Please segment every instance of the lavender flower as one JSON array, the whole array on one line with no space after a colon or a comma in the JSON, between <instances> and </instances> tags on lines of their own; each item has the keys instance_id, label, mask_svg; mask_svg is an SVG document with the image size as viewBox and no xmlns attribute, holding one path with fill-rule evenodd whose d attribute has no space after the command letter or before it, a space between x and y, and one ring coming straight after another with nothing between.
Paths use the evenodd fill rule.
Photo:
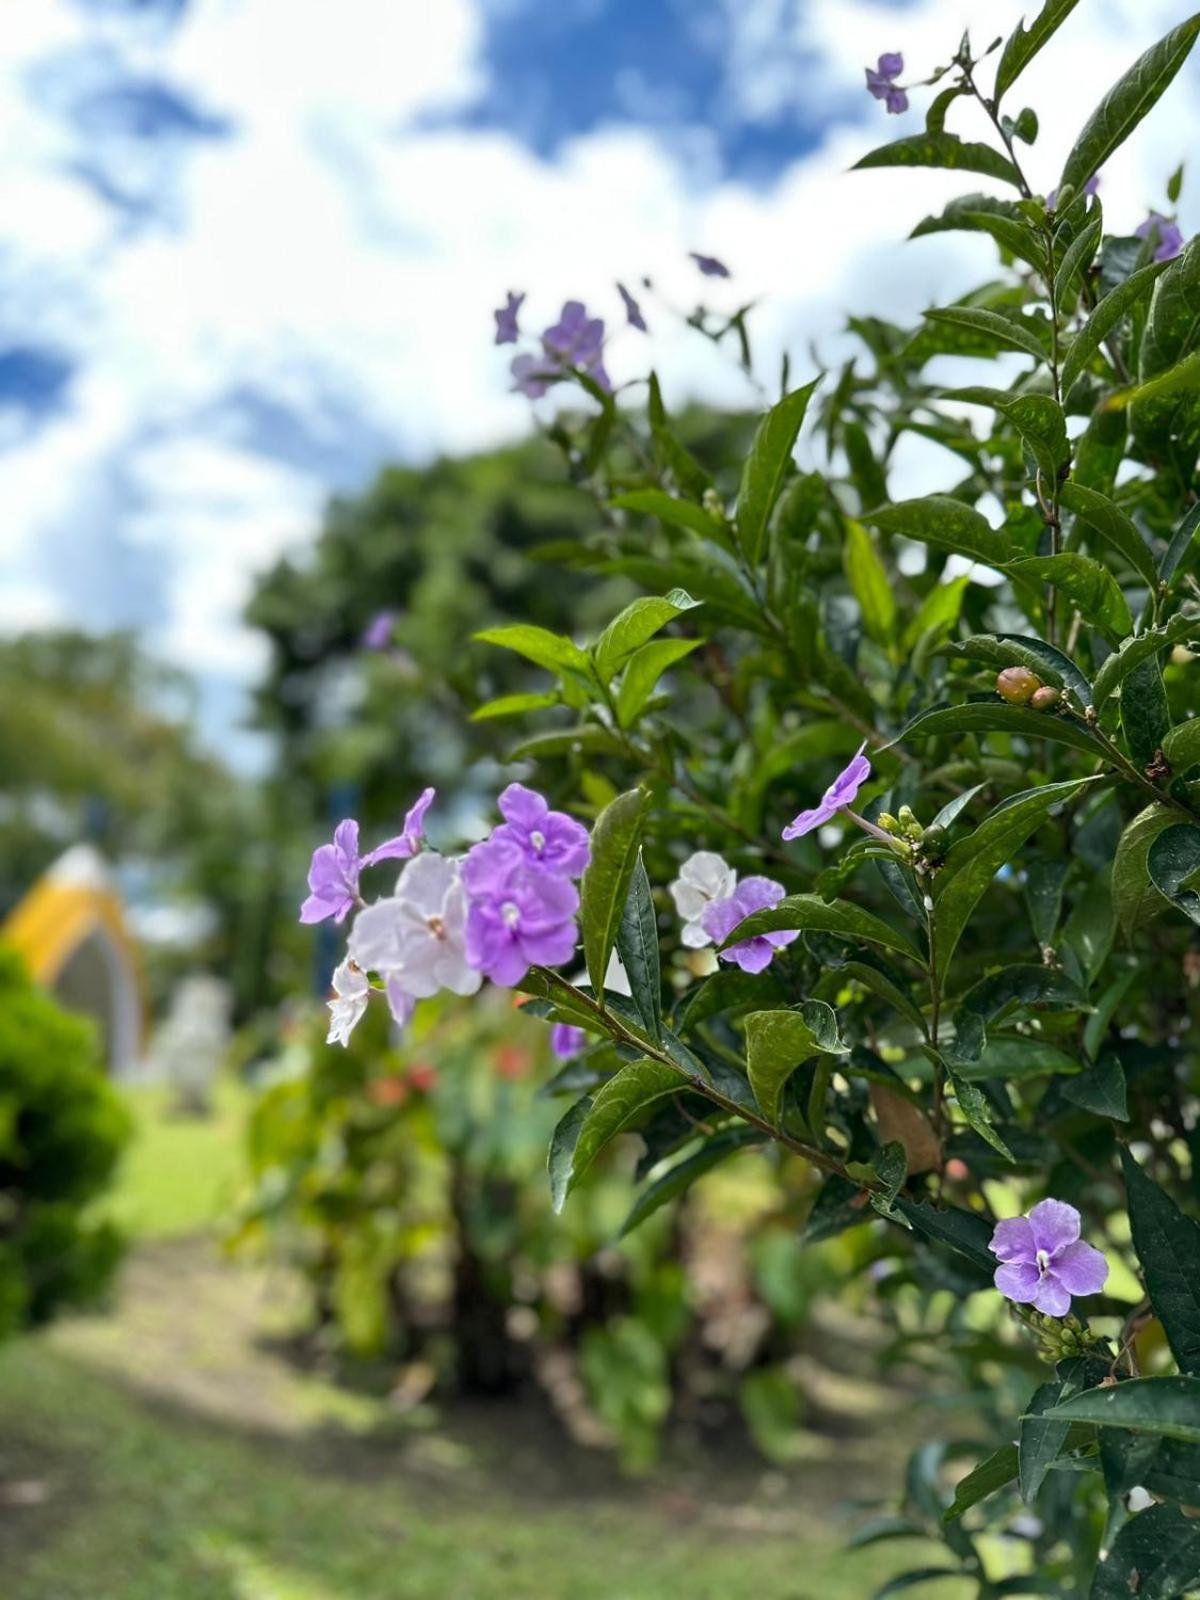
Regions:
<instances>
[{"instance_id":1,"label":"lavender flower","mask_svg":"<svg viewBox=\"0 0 1200 1600\"><path fill-rule=\"evenodd\" d=\"M349 956L360 969L379 972L387 982L389 1002L398 1021L405 1021L412 1011L407 1001L431 997L444 988L462 996L473 994L480 988L480 974L465 955L465 931L468 912L460 862L428 850L409 862L401 873L393 896L362 909L355 921L349 939Z\"/></svg>"},{"instance_id":2,"label":"lavender flower","mask_svg":"<svg viewBox=\"0 0 1200 1600\"><path fill-rule=\"evenodd\" d=\"M710 277L729 278L731 274L728 268L717 258L692 251L689 255L703 275Z\"/></svg>"},{"instance_id":3,"label":"lavender flower","mask_svg":"<svg viewBox=\"0 0 1200 1600\"><path fill-rule=\"evenodd\" d=\"M553 1053L562 1060L569 1060L578 1055L586 1047L587 1035L583 1029L574 1025L563 1023L557 1023L552 1027L550 1043Z\"/></svg>"},{"instance_id":4,"label":"lavender flower","mask_svg":"<svg viewBox=\"0 0 1200 1600\"><path fill-rule=\"evenodd\" d=\"M541 355L523 354L514 358L510 370L514 379L513 388L533 399L540 398L554 384L570 374L571 369L584 370L602 389L611 390L611 384L602 362L604 331L603 319L589 317L583 302L569 301L564 304L559 321L543 331Z\"/></svg>"},{"instance_id":5,"label":"lavender flower","mask_svg":"<svg viewBox=\"0 0 1200 1600\"><path fill-rule=\"evenodd\" d=\"M532 964L558 965L572 958L578 939L575 917L580 899L574 886L567 878L532 864L516 841L494 837L473 847L463 863L462 877L469 899L465 944L466 958L472 967L498 984L510 986L518 982Z\"/></svg>"},{"instance_id":6,"label":"lavender flower","mask_svg":"<svg viewBox=\"0 0 1200 1600\"><path fill-rule=\"evenodd\" d=\"M1135 231L1137 236L1144 239L1155 239L1156 245L1152 258L1159 262L1173 259L1180 254L1183 244L1183 237L1180 229L1174 221L1153 210L1149 216Z\"/></svg>"},{"instance_id":7,"label":"lavender flower","mask_svg":"<svg viewBox=\"0 0 1200 1600\"><path fill-rule=\"evenodd\" d=\"M703 926L703 915L711 904L728 899L733 895L737 880L736 872L716 852L700 851L692 854L681 866L678 877L668 887L678 913L684 923L680 941L689 949L700 949L712 944L712 937Z\"/></svg>"},{"instance_id":8,"label":"lavender flower","mask_svg":"<svg viewBox=\"0 0 1200 1600\"><path fill-rule=\"evenodd\" d=\"M508 291L505 305L495 310L493 314L496 326L494 344L499 345L516 343L519 337L518 314L525 297L524 292L516 293Z\"/></svg>"},{"instance_id":9,"label":"lavender flower","mask_svg":"<svg viewBox=\"0 0 1200 1600\"><path fill-rule=\"evenodd\" d=\"M396 617L395 611L383 610L373 616L362 634L361 643L363 648L373 651L383 651L391 641Z\"/></svg>"},{"instance_id":10,"label":"lavender flower","mask_svg":"<svg viewBox=\"0 0 1200 1600\"><path fill-rule=\"evenodd\" d=\"M519 783L512 783L499 796L498 807L505 821L493 831L491 838L515 844L529 865L571 878L580 876L588 864L590 853L589 833L585 827L565 813L551 810L543 796Z\"/></svg>"},{"instance_id":11,"label":"lavender flower","mask_svg":"<svg viewBox=\"0 0 1200 1600\"><path fill-rule=\"evenodd\" d=\"M996 1225L989 1248L1001 1263L994 1275L995 1286L1014 1303L1031 1304L1046 1316L1063 1317L1070 1313L1072 1297L1097 1293L1103 1288L1110 1268L1102 1252L1080 1241L1081 1215L1072 1205L1048 1198L1034 1207L1029 1215L1003 1221Z\"/></svg>"},{"instance_id":12,"label":"lavender flower","mask_svg":"<svg viewBox=\"0 0 1200 1600\"><path fill-rule=\"evenodd\" d=\"M623 302L625 308L628 324L642 333L648 332L648 328L638 302L619 281L616 286Z\"/></svg>"},{"instance_id":13,"label":"lavender flower","mask_svg":"<svg viewBox=\"0 0 1200 1600\"><path fill-rule=\"evenodd\" d=\"M345 819L336 826L332 843L320 846L313 854L308 875L310 894L303 903L299 920L306 924L317 923L331 916L339 925L357 902L360 862L358 850L359 830L357 820Z\"/></svg>"},{"instance_id":14,"label":"lavender flower","mask_svg":"<svg viewBox=\"0 0 1200 1600\"><path fill-rule=\"evenodd\" d=\"M423 824L424 816L436 795L436 790L431 786L425 789L406 815L402 833L383 844L362 858L362 865L367 866L389 859L409 860L419 852L423 836Z\"/></svg>"},{"instance_id":15,"label":"lavender flower","mask_svg":"<svg viewBox=\"0 0 1200 1600\"><path fill-rule=\"evenodd\" d=\"M332 980L334 998L328 1002L331 1018L326 1043L339 1043L344 1047L348 1046L350 1035L366 1011L370 990L366 975L348 958L342 962L333 973Z\"/></svg>"},{"instance_id":16,"label":"lavender flower","mask_svg":"<svg viewBox=\"0 0 1200 1600\"><path fill-rule=\"evenodd\" d=\"M904 71L904 59L901 53L883 53L878 59L877 69L866 68L866 88L875 99L885 101L887 113L900 114L908 109L909 102L905 90L893 81Z\"/></svg>"},{"instance_id":17,"label":"lavender flower","mask_svg":"<svg viewBox=\"0 0 1200 1600\"><path fill-rule=\"evenodd\" d=\"M516 356L511 363L510 372L514 380L512 388L530 399L539 399L564 376L560 369L543 357L526 353Z\"/></svg>"},{"instance_id":18,"label":"lavender flower","mask_svg":"<svg viewBox=\"0 0 1200 1600\"><path fill-rule=\"evenodd\" d=\"M729 898L711 901L700 916L703 929L714 942L720 944L753 912L775 905L784 897L783 885L764 877L752 876L741 880ZM771 961L777 949L789 944L800 936L797 930L786 930L754 936L718 952L718 959L733 963L748 973L760 973Z\"/></svg>"},{"instance_id":19,"label":"lavender flower","mask_svg":"<svg viewBox=\"0 0 1200 1600\"><path fill-rule=\"evenodd\" d=\"M870 761L863 754L865 742L848 765L827 789L817 807L799 813L783 831L782 836L786 842L806 835L833 818L838 810L851 804L857 797L860 787L871 775Z\"/></svg>"}]
</instances>

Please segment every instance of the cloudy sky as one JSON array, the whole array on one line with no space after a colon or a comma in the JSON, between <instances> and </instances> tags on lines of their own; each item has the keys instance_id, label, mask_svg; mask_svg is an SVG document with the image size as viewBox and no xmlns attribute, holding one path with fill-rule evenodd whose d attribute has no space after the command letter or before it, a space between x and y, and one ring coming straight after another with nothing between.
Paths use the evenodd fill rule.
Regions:
<instances>
[{"instance_id":1,"label":"cloudy sky","mask_svg":"<svg viewBox=\"0 0 1200 1600\"><path fill-rule=\"evenodd\" d=\"M570 292L619 321L612 281L652 274L666 302L686 308L713 285L696 277L687 250L715 252L735 271L728 303L761 294L764 371L785 346L803 377L811 342L831 360L848 310L908 315L966 288L990 260L984 243L944 237L900 245L911 225L963 185L936 174L845 173L870 145L918 126L925 90L907 118L888 118L862 88L862 66L884 50L903 50L914 78L946 59L969 22L982 43L1037 7L1004 0L281 0L4 0L0 56L0 468L0 629L76 621L92 627L139 626L157 651L200 675L208 732L226 738L262 656L238 618L255 569L310 539L326 494L361 484L383 460L471 449L521 433L528 411L507 389L505 355L491 346L491 309L508 287L528 289L528 321L549 320ZM1126 62L1191 9L1165 0L1084 0L1022 89L1043 115L1031 172L1047 188L1090 107ZM1200 133L1200 65L1190 64L1155 116L1104 173L1109 225L1133 228ZM630 332L614 342L609 365L617 379L659 365L670 393L752 404L738 377L661 314L649 350ZM1185 187L1184 223L1200 216Z\"/></svg>"}]
</instances>

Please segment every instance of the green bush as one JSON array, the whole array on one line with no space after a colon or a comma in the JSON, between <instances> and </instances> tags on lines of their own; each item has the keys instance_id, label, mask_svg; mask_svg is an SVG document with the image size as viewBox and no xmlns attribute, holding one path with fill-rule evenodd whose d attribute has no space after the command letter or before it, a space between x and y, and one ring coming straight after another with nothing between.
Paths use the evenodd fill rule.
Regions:
<instances>
[{"instance_id":1,"label":"green bush","mask_svg":"<svg viewBox=\"0 0 1200 1600\"><path fill-rule=\"evenodd\" d=\"M88 1206L108 1186L130 1128L121 1100L103 1074L93 1033L87 1024L68 1015L31 983L16 955L0 949L0 1337L47 1320L61 1308L89 1303L104 1289L120 1255L120 1237L109 1224L89 1219Z\"/></svg>"}]
</instances>

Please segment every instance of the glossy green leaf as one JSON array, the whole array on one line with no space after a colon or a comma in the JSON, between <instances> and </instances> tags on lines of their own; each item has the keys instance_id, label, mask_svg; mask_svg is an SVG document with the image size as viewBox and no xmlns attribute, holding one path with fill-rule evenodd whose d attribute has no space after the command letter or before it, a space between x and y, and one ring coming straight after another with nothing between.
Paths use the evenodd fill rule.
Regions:
<instances>
[{"instance_id":1,"label":"glossy green leaf","mask_svg":"<svg viewBox=\"0 0 1200 1600\"><path fill-rule=\"evenodd\" d=\"M1193 717L1171 729L1163 743L1163 752L1173 771L1177 774L1183 774L1200 761L1200 717Z\"/></svg>"},{"instance_id":2,"label":"glossy green leaf","mask_svg":"<svg viewBox=\"0 0 1200 1600\"><path fill-rule=\"evenodd\" d=\"M1148 855L1151 846L1159 835L1179 821L1178 813L1168 806L1153 803L1133 818L1124 829L1115 854L1112 875L1112 895L1118 921L1127 938L1166 909L1169 903L1150 879Z\"/></svg>"},{"instance_id":3,"label":"glossy green leaf","mask_svg":"<svg viewBox=\"0 0 1200 1600\"><path fill-rule=\"evenodd\" d=\"M556 1213L561 1211L570 1188L575 1151L580 1131L591 1108L591 1097L585 1095L571 1106L555 1127L548 1152L548 1170L553 1208Z\"/></svg>"},{"instance_id":4,"label":"glossy green leaf","mask_svg":"<svg viewBox=\"0 0 1200 1600\"><path fill-rule=\"evenodd\" d=\"M1147 51L1108 91L1080 134L1065 163L1059 185L1082 189L1087 180L1097 173L1153 107L1180 70L1190 51L1200 30L1200 14L1180 24Z\"/></svg>"},{"instance_id":5,"label":"glossy green leaf","mask_svg":"<svg viewBox=\"0 0 1200 1600\"><path fill-rule=\"evenodd\" d=\"M1095 215L1081 229L1061 256L1055 271L1055 294L1060 305L1071 298L1076 278L1086 271L1094 256L1100 240L1102 231L1102 219L1097 206ZM1067 391L1063 386L1062 393L1066 395Z\"/></svg>"},{"instance_id":6,"label":"glossy green leaf","mask_svg":"<svg viewBox=\"0 0 1200 1600\"><path fill-rule=\"evenodd\" d=\"M666 1096L688 1088L692 1080L683 1070L657 1061L642 1059L621 1068L591 1096L577 1130L569 1161L564 1156L559 1163L558 1189L564 1199L610 1141L640 1118L649 1107Z\"/></svg>"},{"instance_id":7,"label":"glossy green leaf","mask_svg":"<svg viewBox=\"0 0 1200 1600\"><path fill-rule=\"evenodd\" d=\"M1062 1420L1093 1423L1099 1426L1130 1429L1194 1444L1200 1443L1200 1378L1187 1375L1133 1379L1111 1387L1089 1389L1062 1402L1051 1414Z\"/></svg>"},{"instance_id":8,"label":"glossy green leaf","mask_svg":"<svg viewBox=\"0 0 1200 1600\"><path fill-rule=\"evenodd\" d=\"M1122 1163L1130 1211L1130 1228L1150 1300L1180 1371L1191 1374L1197 1394L1197 1426L1200 1430L1200 1363L1200 1226L1181 1211L1172 1198L1141 1170L1128 1149L1122 1149Z\"/></svg>"},{"instance_id":9,"label":"glossy green leaf","mask_svg":"<svg viewBox=\"0 0 1200 1600\"><path fill-rule=\"evenodd\" d=\"M956 306L924 312L928 321L962 327L983 335L992 343L1004 349L1017 351L1031 356L1040 364L1047 360L1047 347L1034 331L1018 320L980 307Z\"/></svg>"},{"instance_id":10,"label":"glossy green leaf","mask_svg":"<svg viewBox=\"0 0 1200 1600\"><path fill-rule=\"evenodd\" d=\"M1159 577L1162 582L1170 584L1180 566L1189 552L1200 528L1200 501L1186 515L1171 540L1167 550L1163 555L1159 567Z\"/></svg>"},{"instance_id":11,"label":"glossy green leaf","mask_svg":"<svg viewBox=\"0 0 1200 1600\"><path fill-rule=\"evenodd\" d=\"M993 99L997 104L1029 63L1041 50L1078 4L1078 0L1047 0L1041 11L1028 28L1021 22L1006 41L997 71Z\"/></svg>"},{"instance_id":12,"label":"glossy green leaf","mask_svg":"<svg viewBox=\"0 0 1200 1600\"><path fill-rule=\"evenodd\" d=\"M936 1208L932 1204L916 1202L902 1195L897 1198L895 1205L912 1227L934 1242L948 1247L970 1262L991 1280L998 1261L988 1248L994 1226L984 1216L951 1206Z\"/></svg>"},{"instance_id":13,"label":"glossy green leaf","mask_svg":"<svg viewBox=\"0 0 1200 1600\"><path fill-rule=\"evenodd\" d=\"M1020 1418L1018 1446L1018 1475L1021 1494L1027 1504L1034 1501L1051 1467L1065 1445L1070 1428L1070 1423L1049 1419L1043 1414L1077 1391L1079 1385L1060 1379L1039 1385L1030 1399L1026 1413Z\"/></svg>"},{"instance_id":14,"label":"glossy green leaf","mask_svg":"<svg viewBox=\"0 0 1200 1600\"><path fill-rule=\"evenodd\" d=\"M537 665L554 672L587 674L589 669L588 656L569 639L534 625L514 624L480 631L474 636L478 641L496 645L519 654Z\"/></svg>"},{"instance_id":15,"label":"glossy green leaf","mask_svg":"<svg viewBox=\"0 0 1200 1600\"><path fill-rule=\"evenodd\" d=\"M1144 661L1127 673L1123 682L1120 702L1121 724L1133 763L1144 769L1157 760L1171 727L1171 714L1159 662L1156 656Z\"/></svg>"},{"instance_id":16,"label":"glossy green leaf","mask_svg":"<svg viewBox=\"0 0 1200 1600\"><path fill-rule=\"evenodd\" d=\"M1005 703L997 696L995 701L975 701L956 706L936 708L921 714L900 733L897 742L906 744L919 739L962 734L995 732L1031 740L1049 740L1099 757L1103 752L1099 742L1082 726L1051 711L1039 712Z\"/></svg>"},{"instance_id":17,"label":"glossy green leaf","mask_svg":"<svg viewBox=\"0 0 1200 1600\"><path fill-rule=\"evenodd\" d=\"M1126 641L1104 661L1096 675L1094 686L1094 705L1099 709L1129 673L1147 661L1158 656L1173 645L1200 634L1200 618L1176 614L1161 628L1148 630ZM1169 733L1163 749L1171 736Z\"/></svg>"},{"instance_id":18,"label":"glossy green leaf","mask_svg":"<svg viewBox=\"0 0 1200 1600\"><path fill-rule=\"evenodd\" d=\"M946 392L946 399L991 407L1007 419L1019 433L1047 483L1055 484L1070 460L1070 450L1062 408L1049 396L1038 394L1014 394L978 385Z\"/></svg>"},{"instance_id":19,"label":"glossy green leaf","mask_svg":"<svg viewBox=\"0 0 1200 1600\"><path fill-rule=\"evenodd\" d=\"M594 646L594 657L598 676L606 685L615 673L632 654L670 621L701 604L682 589L676 589L661 597L644 597L633 601L605 629Z\"/></svg>"},{"instance_id":20,"label":"glossy green leaf","mask_svg":"<svg viewBox=\"0 0 1200 1600\"><path fill-rule=\"evenodd\" d=\"M730 541L726 529L698 505L693 502L657 489L638 489L614 498L611 503L615 508L657 517L660 521L692 531L712 543L728 546Z\"/></svg>"},{"instance_id":21,"label":"glossy green leaf","mask_svg":"<svg viewBox=\"0 0 1200 1600\"><path fill-rule=\"evenodd\" d=\"M759 425L744 467L736 505L738 536L745 559L751 567L756 566L764 554L770 517L792 465L792 455L817 379L788 395L765 415Z\"/></svg>"},{"instance_id":22,"label":"glossy green leaf","mask_svg":"<svg viewBox=\"0 0 1200 1600\"><path fill-rule=\"evenodd\" d=\"M788 930L829 933L852 940L876 944L908 956L916 956L917 952L908 938L871 913L855 905L840 900L826 901L811 893L787 896L776 905L754 913L738 925L725 943L734 944L763 933Z\"/></svg>"},{"instance_id":23,"label":"glossy green leaf","mask_svg":"<svg viewBox=\"0 0 1200 1600\"><path fill-rule=\"evenodd\" d=\"M974 1132L1009 1162L1014 1160L1011 1150L995 1127L993 1110L986 1096L977 1083L957 1073L953 1067L947 1067L947 1080L959 1109Z\"/></svg>"},{"instance_id":24,"label":"glossy green leaf","mask_svg":"<svg viewBox=\"0 0 1200 1600\"><path fill-rule=\"evenodd\" d=\"M950 643L945 647L949 653L992 663L1001 668L1013 665L1025 666L1046 683L1072 691L1081 709L1093 703L1092 686L1080 669L1071 659L1054 647L1032 636L999 634L995 635L972 635L964 640Z\"/></svg>"},{"instance_id":25,"label":"glossy green leaf","mask_svg":"<svg viewBox=\"0 0 1200 1600\"><path fill-rule=\"evenodd\" d=\"M639 848L617 934L617 949L629 979L632 1000L649 1036L656 1041L661 1038L662 1025L661 1006L661 979L657 919L642 853Z\"/></svg>"},{"instance_id":26,"label":"glossy green leaf","mask_svg":"<svg viewBox=\"0 0 1200 1600\"><path fill-rule=\"evenodd\" d=\"M1123 1122L1128 1121L1127 1089L1124 1071L1116 1055L1109 1054L1063 1085L1063 1094L1065 1099L1097 1116Z\"/></svg>"},{"instance_id":27,"label":"glossy green leaf","mask_svg":"<svg viewBox=\"0 0 1200 1600\"><path fill-rule=\"evenodd\" d=\"M620 1237L624 1237L657 1211L687 1191L693 1183L739 1151L765 1142L767 1136L759 1130L745 1125L737 1125L719 1131L707 1139L703 1145L678 1162L647 1187L638 1199L620 1230Z\"/></svg>"},{"instance_id":28,"label":"glossy green leaf","mask_svg":"<svg viewBox=\"0 0 1200 1600\"><path fill-rule=\"evenodd\" d=\"M799 1065L818 1054L845 1055L850 1048L839 1037L836 1015L828 1005L819 1001L805 1001L798 1010L773 1010L752 1013L744 1019L747 1073L761 1111L773 1125L779 1125L781 1096L788 1080Z\"/></svg>"},{"instance_id":29,"label":"glossy green leaf","mask_svg":"<svg viewBox=\"0 0 1200 1600\"><path fill-rule=\"evenodd\" d=\"M866 529L858 521L847 521L844 560L848 582L860 608L867 633L877 643L886 647L892 640L896 623L896 602L892 583Z\"/></svg>"},{"instance_id":30,"label":"glossy green leaf","mask_svg":"<svg viewBox=\"0 0 1200 1600\"><path fill-rule=\"evenodd\" d=\"M943 495L935 495L917 499L903 501L873 512L865 519L882 531L947 549L994 566L1001 566L1017 554L1006 532L993 529L980 513L962 502Z\"/></svg>"},{"instance_id":31,"label":"glossy green leaf","mask_svg":"<svg viewBox=\"0 0 1200 1600\"><path fill-rule=\"evenodd\" d=\"M678 439L672 429L663 402L659 382L656 373L651 373L649 380L648 417L656 462L661 471L672 480L682 494L699 501L712 481L710 476Z\"/></svg>"},{"instance_id":32,"label":"glossy green leaf","mask_svg":"<svg viewBox=\"0 0 1200 1600\"><path fill-rule=\"evenodd\" d=\"M1166 264L1156 262L1139 269L1104 296L1068 348L1061 368L1061 388L1064 398L1129 312L1147 297Z\"/></svg>"},{"instance_id":33,"label":"glossy green leaf","mask_svg":"<svg viewBox=\"0 0 1200 1600\"><path fill-rule=\"evenodd\" d=\"M1178 1600L1183 1593L1194 1590L1200 1579L1200 1522L1171 1505L1155 1505L1130 1520L1121 1530L1097 1569L1089 1600Z\"/></svg>"},{"instance_id":34,"label":"glossy green leaf","mask_svg":"<svg viewBox=\"0 0 1200 1600\"><path fill-rule=\"evenodd\" d=\"M1151 881L1159 892L1193 922L1200 924L1200 895L1194 886L1200 871L1200 828L1185 821L1177 821L1153 838L1147 853L1147 867Z\"/></svg>"},{"instance_id":35,"label":"glossy green leaf","mask_svg":"<svg viewBox=\"0 0 1200 1600\"><path fill-rule=\"evenodd\" d=\"M1013 163L989 145L964 141L951 133L926 133L907 136L872 151L855 164L856 170L886 167L930 167L972 171L1003 180L1019 189L1020 177Z\"/></svg>"},{"instance_id":36,"label":"glossy green leaf","mask_svg":"<svg viewBox=\"0 0 1200 1600\"><path fill-rule=\"evenodd\" d=\"M642 831L650 796L647 790L637 789L618 796L600 813L591 835L591 859L581 882L581 924L586 965L594 991L600 995L638 857Z\"/></svg>"},{"instance_id":37,"label":"glossy green leaf","mask_svg":"<svg viewBox=\"0 0 1200 1600\"><path fill-rule=\"evenodd\" d=\"M1015 577L1048 584L1064 595L1082 614L1085 620L1095 626L1112 641L1123 639L1132 630L1133 622L1128 604L1114 577L1100 562L1075 552L1064 552L1053 555L1028 558L1010 563L1007 570Z\"/></svg>"},{"instance_id":38,"label":"glossy green leaf","mask_svg":"<svg viewBox=\"0 0 1200 1600\"><path fill-rule=\"evenodd\" d=\"M940 215L927 217L914 229L910 237L915 238L947 231L983 232L990 236L1006 251L1041 272L1045 264L1045 247L1043 237L1022 214L1015 202L978 194L960 197L950 202Z\"/></svg>"},{"instance_id":39,"label":"glossy green leaf","mask_svg":"<svg viewBox=\"0 0 1200 1600\"><path fill-rule=\"evenodd\" d=\"M1200 335L1200 247L1194 239L1175 260L1170 261L1156 285L1140 350L1139 377L1144 382L1171 372L1196 350Z\"/></svg>"},{"instance_id":40,"label":"glossy green leaf","mask_svg":"<svg viewBox=\"0 0 1200 1600\"><path fill-rule=\"evenodd\" d=\"M471 721L479 721L522 714L561 704L561 696L555 692L540 693L525 693L503 696L480 705L472 712Z\"/></svg>"},{"instance_id":41,"label":"glossy green leaf","mask_svg":"<svg viewBox=\"0 0 1200 1600\"><path fill-rule=\"evenodd\" d=\"M953 1502L944 1514L944 1521L951 1522L962 1516L964 1512L1016 1479L1018 1475L1018 1447L1008 1443L988 1457L957 1483Z\"/></svg>"},{"instance_id":42,"label":"glossy green leaf","mask_svg":"<svg viewBox=\"0 0 1200 1600\"><path fill-rule=\"evenodd\" d=\"M636 650L626 663L617 694L617 718L621 728L631 727L648 704L663 674L705 641L697 639L665 639L650 641Z\"/></svg>"},{"instance_id":43,"label":"glossy green leaf","mask_svg":"<svg viewBox=\"0 0 1200 1600\"><path fill-rule=\"evenodd\" d=\"M933 888L937 937L937 972L943 979L969 917L999 869L1008 862L1028 837L1043 823L1053 808L1078 792L1091 779L1083 778L1050 784L1020 794L992 812L971 835L952 846Z\"/></svg>"},{"instance_id":44,"label":"glossy green leaf","mask_svg":"<svg viewBox=\"0 0 1200 1600\"><path fill-rule=\"evenodd\" d=\"M1061 488L1061 503L1090 529L1120 552L1134 569L1152 586L1157 582L1157 570L1153 554L1135 525L1123 510L1105 496L1068 481Z\"/></svg>"}]
</instances>

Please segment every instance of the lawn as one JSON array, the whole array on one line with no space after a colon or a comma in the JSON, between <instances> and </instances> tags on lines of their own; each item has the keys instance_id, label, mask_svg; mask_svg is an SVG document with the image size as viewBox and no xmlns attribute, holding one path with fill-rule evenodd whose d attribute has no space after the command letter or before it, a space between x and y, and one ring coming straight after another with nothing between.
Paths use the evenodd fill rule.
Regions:
<instances>
[{"instance_id":1,"label":"lawn","mask_svg":"<svg viewBox=\"0 0 1200 1600\"><path fill-rule=\"evenodd\" d=\"M536 1404L401 1414L384 1400L349 1392L292 1360L281 1336L296 1305L295 1284L285 1276L234 1264L205 1236L235 1175L237 1103L229 1096L212 1124L171 1121L152 1098L139 1098L140 1144L127 1164L114 1209L142 1233L110 1312L73 1320L0 1350L0 1564L2 1600L600 1600L859 1600L901 1567L936 1564L937 1551L910 1544L844 1553L848 1522L834 1497L867 1489L873 1478L870 1440L831 1445L829 1460L785 1475L749 1464L683 1462L643 1483L619 1479L605 1456L572 1447ZM918 1600L965 1600L966 1587L945 1581L904 1591Z\"/></svg>"}]
</instances>

